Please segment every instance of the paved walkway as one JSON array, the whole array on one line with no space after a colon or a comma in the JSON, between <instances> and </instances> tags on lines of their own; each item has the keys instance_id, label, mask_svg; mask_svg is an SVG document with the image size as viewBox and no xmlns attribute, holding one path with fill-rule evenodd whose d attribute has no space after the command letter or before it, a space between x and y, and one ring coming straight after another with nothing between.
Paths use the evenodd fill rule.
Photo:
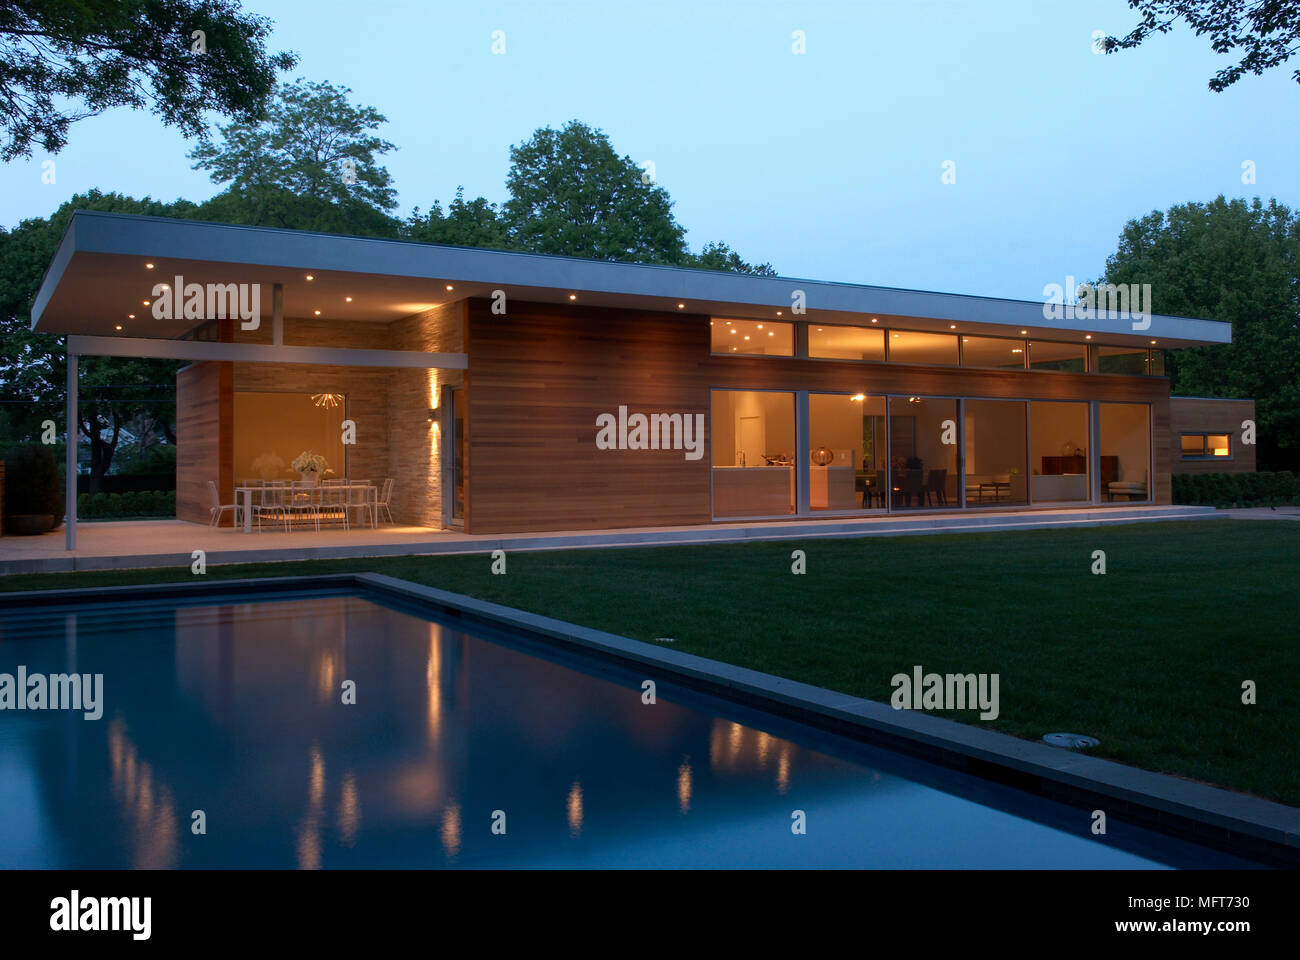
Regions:
<instances>
[{"instance_id":1,"label":"paved walkway","mask_svg":"<svg viewBox=\"0 0 1300 960\"><path fill-rule=\"evenodd\" d=\"M1195 519L1224 515L1208 507L1160 506L1112 506L1056 510L983 512L698 525L591 531L564 531L536 534L474 536L419 527L388 526L373 530L244 533L174 520L79 523L77 550L66 552L63 528L40 537L0 537L0 574L177 566L191 566L193 550L204 550L207 565L258 562L483 552L714 543L826 537L887 536L1093 526L1144 521Z\"/></svg>"},{"instance_id":2,"label":"paved walkway","mask_svg":"<svg viewBox=\"0 0 1300 960\"><path fill-rule=\"evenodd\" d=\"M1231 508L1219 511L1231 518L1256 520L1267 519L1300 520L1300 506L1278 506L1280 507Z\"/></svg>"}]
</instances>

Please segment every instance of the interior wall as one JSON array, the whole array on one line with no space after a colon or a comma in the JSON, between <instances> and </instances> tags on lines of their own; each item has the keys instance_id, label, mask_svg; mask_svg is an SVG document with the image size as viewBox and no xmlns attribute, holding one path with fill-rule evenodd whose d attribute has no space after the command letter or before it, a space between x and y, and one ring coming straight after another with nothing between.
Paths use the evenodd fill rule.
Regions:
<instances>
[{"instance_id":1,"label":"interior wall","mask_svg":"<svg viewBox=\"0 0 1300 960\"><path fill-rule=\"evenodd\" d=\"M1086 453L1089 449L1088 406L1082 403L1050 402L1036 402L1031 404L1031 473L1035 475L1042 473L1042 458L1067 455L1064 444L1070 444L1070 454L1076 446Z\"/></svg>"},{"instance_id":2,"label":"interior wall","mask_svg":"<svg viewBox=\"0 0 1300 960\"><path fill-rule=\"evenodd\" d=\"M1149 408L1145 405L1100 403L1100 455L1105 456L1119 456L1117 479L1121 481L1141 481L1149 478L1150 445Z\"/></svg>"},{"instance_id":3,"label":"interior wall","mask_svg":"<svg viewBox=\"0 0 1300 960\"><path fill-rule=\"evenodd\" d=\"M347 477L346 448L342 441L346 407L342 402L337 407L317 406L309 393L239 392L234 392L234 474L236 479L299 479L300 475L289 466L299 454L309 451L324 456L333 473L325 476L341 479Z\"/></svg>"}]
</instances>

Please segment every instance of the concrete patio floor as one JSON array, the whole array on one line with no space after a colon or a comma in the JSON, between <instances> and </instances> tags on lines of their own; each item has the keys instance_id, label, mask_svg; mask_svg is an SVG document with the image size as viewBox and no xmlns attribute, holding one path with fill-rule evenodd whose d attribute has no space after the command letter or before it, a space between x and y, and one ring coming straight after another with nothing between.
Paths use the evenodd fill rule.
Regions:
<instances>
[{"instance_id":1,"label":"concrete patio floor","mask_svg":"<svg viewBox=\"0 0 1300 960\"><path fill-rule=\"evenodd\" d=\"M240 563L484 552L714 543L829 537L886 536L1094 526L1143 521L1201 519L1226 516L1210 507L1148 506L1095 507L1054 510L979 512L738 523L507 535L474 535L419 527L385 526L378 529L247 533L175 520L79 523L77 550L66 552L63 528L39 537L0 537L0 575L8 574L179 566L191 566L193 550L204 550L207 565Z\"/></svg>"}]
</instances>

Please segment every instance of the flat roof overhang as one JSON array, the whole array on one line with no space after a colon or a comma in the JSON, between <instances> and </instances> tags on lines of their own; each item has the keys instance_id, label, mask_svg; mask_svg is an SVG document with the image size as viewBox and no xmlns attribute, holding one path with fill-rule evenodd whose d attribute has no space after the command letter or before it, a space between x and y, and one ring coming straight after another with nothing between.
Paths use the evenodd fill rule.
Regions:
<instances>
[{"instance_id":1,"label":"flat roof overhang","mask_svg":"<svg viewBox=\"0 0 1300 960\"><path fill-rule=\"evenodd\" d=\"M1153 315L1148 328L1136 331L1130 318L1047 319L1042 301L1022 301L861 285L594 260L77 210L47 272L32 310L32 329L43 333L174 339L185 336L196 320L157 320L143 301L151 298L154 284L183 276L186 283L255 283L264 285L262 316L270 317L270 284L282 284L285 317L317 317L329 322L389 322L465 297L491 297L496 289L515 300L767 320L777 319L807 322L861 324L875 317L883 326L926 331L1037 338L1112 344L1171 348L1231 343L1231 325L1221 321ZM790 306L796 290L804 291L808 313L793 317Z\"/></svg>"}]
</instances>

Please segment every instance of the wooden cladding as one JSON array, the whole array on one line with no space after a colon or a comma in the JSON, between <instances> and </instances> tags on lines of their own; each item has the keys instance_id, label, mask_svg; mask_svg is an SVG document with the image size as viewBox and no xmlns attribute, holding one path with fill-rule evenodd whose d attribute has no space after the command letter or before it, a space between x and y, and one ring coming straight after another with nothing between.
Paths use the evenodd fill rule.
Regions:
<instances>
[{"instance_id":1,"label":"wooden cladding","mask_svg":"<svg viewBox=\"0 0 1300 960\"><path fill-rule=\"evenodd\" d=\"M1242 421L1255 419L1255 404L1253 400L1232 400L1208 398L1174 397L1170 399L1170 449L1172 453L1172 473L1187 473L1252 472L1257 469L1256 446L1242 443ZM1231 457L1219 459L1181 459L1181 434L1208 435L1224 434L1229 438Z\"/></svg>"},{"instance_id":2,"label":"wooden cladding","mask_svg":"<svg viewBox=\"0 0 1300 960\"><path fill-rule=\"evenodd\" d=\"M883 394L1002 399L1137 402L1152 404L1156 503L1170 503L1170 437L1168 381L1161 378L942 367L774 357L712 356L708 316L510 301L508 315L493 315L487 299L470 299L467 312L468 396L467 532L479 534L707 523L712 517L710 456L688 461L680 450L597 450L596 417L625 405L630 413L703 414L709 424L713 389Z\"/></svg>"},{"instance_id":3,"label":"wooden cladding","mask_svg":"<svg viewBox=\"0 0 1300 960\"><path fill-rule=\"evenodd\" d=\"M177 375L177 415L176 514L178 519L205 523L209 521L210 495L207 484L215 481L223 504L233 503L233 435L227 426L233 421L233 364L203 361L182 369Z\"/></svg>"}]
</instances>

